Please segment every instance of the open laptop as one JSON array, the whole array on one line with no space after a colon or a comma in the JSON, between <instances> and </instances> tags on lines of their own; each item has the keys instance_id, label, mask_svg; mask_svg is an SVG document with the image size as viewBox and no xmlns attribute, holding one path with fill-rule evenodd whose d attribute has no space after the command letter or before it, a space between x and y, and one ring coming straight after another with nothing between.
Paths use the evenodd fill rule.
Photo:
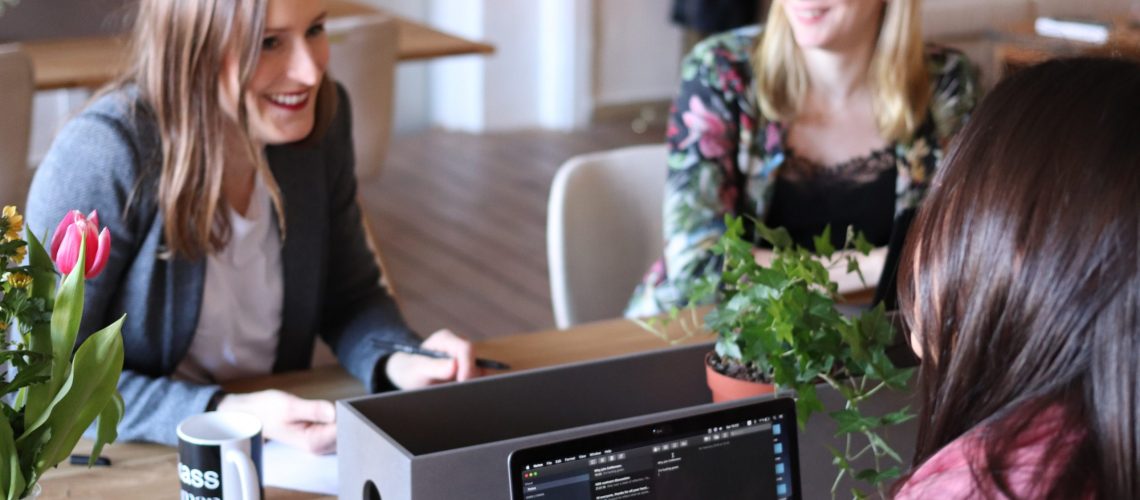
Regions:
<instances>
[{"instance_id":1,"label":"open laptop","mask_svg":"<svg viewBox=\"0 0 1140 500\"><path fill-rule=\"evenodd\" d=\"M577 500L746 499L752 500L800 499L797 432L794 402L791 398L780 398L716 411L705 414L614 431L515 451L508 457L512 500Z\"/></svg>"}]
</instances>

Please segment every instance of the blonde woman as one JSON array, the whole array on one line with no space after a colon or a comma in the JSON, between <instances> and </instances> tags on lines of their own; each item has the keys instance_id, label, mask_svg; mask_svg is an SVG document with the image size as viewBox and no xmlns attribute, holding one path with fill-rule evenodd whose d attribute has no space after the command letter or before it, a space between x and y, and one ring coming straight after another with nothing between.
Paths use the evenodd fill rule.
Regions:
<instances>
[{"instance_id":1,"label":"blonde woman","mask_svg":"<svg viewBox=\"0 0 1140 500\"><path fill-rule=\"evenodd\" d=\"M452 360L436 360L393 352L388 343L421 343L403 321L392 298L380 287L380 273L366 244L356 193L347 95L324 74L329 55L324 0L142 0L134 40L134 67L62 130L34 178L28 206L29 227L42 231L70 209L96 210L116 240L104 273L88 284L80 335L89 335L108 318L128 314L123 330L126 358L119 389L126 400L126 414L119 428L119 438L175 444L177 422L191 414L213 408L251 412L263 419L264 436L319 453L335 450L335 411L330 401L304 400L279 391L225 395L217 385L230 379L307 368L317 333L332 347L343 366L373 391L414 387L475 376L471 344L445 330L433 334L423 345L451 354Z\"/></svg>"},{"instance_id":2,"label":"blonde woman","mask_svg":"<svg viewBox=\"0 0 1140 500\"><path fill-rule=\"evenodd\" d=\"M960 128L976 101L977 81L972 67L961 53L921 43L918 0L775 0L764 28L743 28L710 38L697 45L683 63L682 84L668 124L669 170L664 207L665 254L648 272L625 310L628 317L655 315L686 303L692 285L702 276L719 274L722 261L709 250L724 231L724 215L747 216L788 229L796 242L812 249L812 237L831 225L833 244L841 247L847 225L863 231L871 243L883 248L923 197L928 181L950 137ZM883 266L886 250L879 247L863 265L875 277ZM770 259L770 252L757 246L757 260Z\"/></svg>"}]
</instances>

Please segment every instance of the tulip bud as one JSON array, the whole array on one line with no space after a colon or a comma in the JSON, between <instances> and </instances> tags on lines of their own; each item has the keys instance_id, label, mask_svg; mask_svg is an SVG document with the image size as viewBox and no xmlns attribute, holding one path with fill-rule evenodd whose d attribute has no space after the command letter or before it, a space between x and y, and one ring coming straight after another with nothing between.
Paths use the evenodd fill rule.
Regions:
<instances>
[{"instance_id":1,"label":"tulip bud","mask_svg":"<svg viewBox=\"0 0 1140 500\"><path fill-rule=\"evenodd\" d=\"M78 263L81 245L86 244L86 256L84 264L85 278L92 279L102 272L109 258L110 252L110 234L105 227L97 236L98 216L94 210L86 218L80 211L72 210L63 217L52 237L50 253L59 272L65 275L70 273Z\"/></svg>"}]
</instances>

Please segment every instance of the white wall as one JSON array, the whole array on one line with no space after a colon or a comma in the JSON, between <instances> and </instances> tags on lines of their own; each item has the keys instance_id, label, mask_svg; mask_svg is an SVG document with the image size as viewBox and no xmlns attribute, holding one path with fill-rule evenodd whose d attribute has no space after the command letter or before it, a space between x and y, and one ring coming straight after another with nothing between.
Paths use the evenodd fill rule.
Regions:
<instances>
[{"instance_id":1,"label":"white wall","mask_svg":"<svg viewBox=\"0 0 1140 500\"><path fill-rule=\"evenodd\" d=\"M597 51L595 101L598 106L618 105L636 102L671 99L679 86L680 60L682 56L682 31L669 22L670 0L596 0L597 16Z\"/></svg>"}]
</instances>

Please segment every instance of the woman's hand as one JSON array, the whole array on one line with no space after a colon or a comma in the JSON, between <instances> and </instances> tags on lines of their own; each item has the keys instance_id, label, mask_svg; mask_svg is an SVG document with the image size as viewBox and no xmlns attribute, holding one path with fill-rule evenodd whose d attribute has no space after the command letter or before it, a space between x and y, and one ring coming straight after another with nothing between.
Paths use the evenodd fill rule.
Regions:
<instances>
[{"instance_id":1,"label":"woman's hand","mask_svg":"<svg viewBox=\"0 0 1140 500\"><path fill-rule=\"evenodd\" d=\"M398 352L391 355L386 365L385 372L389 380L397 387L403 389L414 389L451 381L463 381L483 375L482 370L475 366L475 357L472 344L467 340L454 334L447 329L436 331L422 343L423 348L447 353L451 359L438 359Z\"/></svg>"},{"instance_id":2,"label":"woman's hand","mask_svg":"<svg viewBox=\"0 0 1140 500\"><path fill-rule=\"evenodd\" d=\"M237 411L251 414L259 418L263 425L263 438L276 440L297 448L316 454L328 454L336 451L336 421L335 406L331 402L323 400L306 400L279 390L267 390L251 393L226 395L217 405L218 411Z\"/></svg>"}]
</instances>

